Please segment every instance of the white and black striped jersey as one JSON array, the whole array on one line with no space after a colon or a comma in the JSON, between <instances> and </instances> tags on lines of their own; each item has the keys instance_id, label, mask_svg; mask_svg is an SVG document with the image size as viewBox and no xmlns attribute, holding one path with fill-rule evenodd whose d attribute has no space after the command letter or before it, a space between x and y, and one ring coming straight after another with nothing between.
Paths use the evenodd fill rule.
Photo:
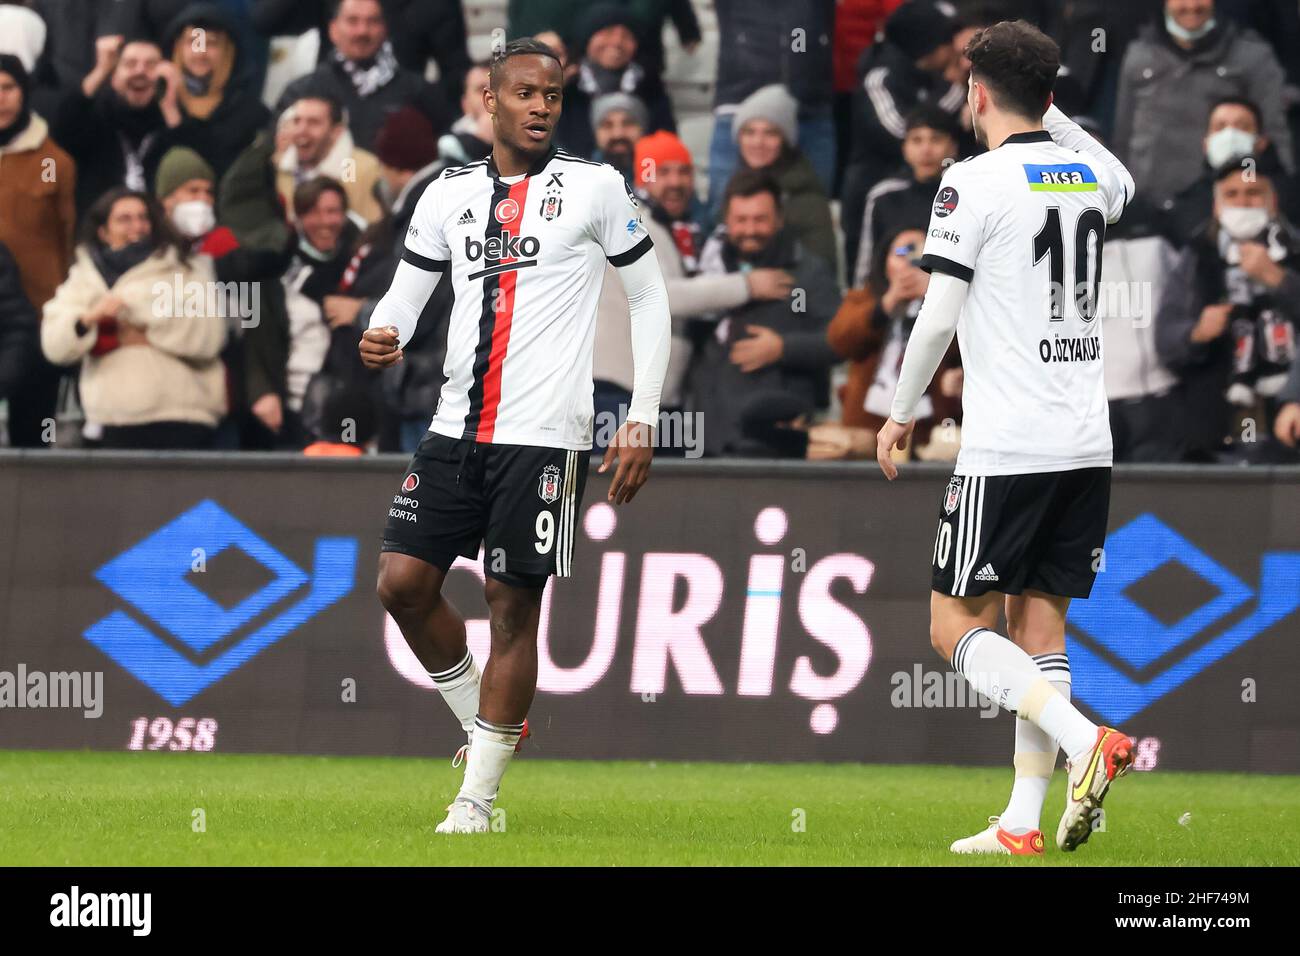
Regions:
<instances>
[{"instance_id":1,"label":"white and black striped jersey","mask_svg":"<svg viewBox=\"0 0 1300 956\"><path fill-rule=\"evenodd\" d=\"M969 289L956 327L964 371L961 447L955 469L957 475L1001 475L1059 471L1112 464L1112 445L1102 361L1102 332L1097 316L1105 225L1118 219L1130 196L1120 173L1094 156L1059 146L1045 129L1013 134L999 148L948 167L935 198L921 266L969 281Z\"/></svg>"},{"instance_id":2,"label":"white and black striped jersey","mask_svg":"<svg viewBox=\"0 0 1300 956\"><path fill-rule=\"evenodd\" d=\"M445 436L486 442L583 450L592 447L593 392L592 364L597 305L608 261L619 267L635 261L652 249L637 201L615 168L576 157L553 147L523 176L501 177L491 158L446 170L422 193L405 240L404 261L423 269L451 274L454 298L448 333L444 387L430 429Z\"/></svg>"}]
</instances>

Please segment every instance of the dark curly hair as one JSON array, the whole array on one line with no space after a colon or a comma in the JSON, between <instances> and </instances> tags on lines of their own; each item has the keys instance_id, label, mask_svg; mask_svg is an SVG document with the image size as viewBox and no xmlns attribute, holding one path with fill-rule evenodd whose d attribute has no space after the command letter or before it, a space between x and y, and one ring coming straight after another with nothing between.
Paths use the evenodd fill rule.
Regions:
<instances>
[{"instance_id":1,"label":"dark curly hair","mask_svg":"<svg viewBox=\"0 0 1300 956\"><path fill-rule=\"evenodd\" d=\"M1033 25L1020 20L999 22L976 33L967 46L965 54L972 64L971 71L976 81L983 83L989 88L998 107L1005 111L1038 121L1046 110L1060 66L1060 52L1057 44Z\"/></svg>"}]
</instances>

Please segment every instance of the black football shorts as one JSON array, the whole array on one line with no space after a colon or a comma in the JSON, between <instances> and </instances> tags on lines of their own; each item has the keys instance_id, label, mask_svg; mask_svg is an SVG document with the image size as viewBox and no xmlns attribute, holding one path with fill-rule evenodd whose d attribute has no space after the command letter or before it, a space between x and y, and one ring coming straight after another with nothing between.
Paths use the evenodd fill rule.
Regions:
<instances>
[{"instance_id":1,"label":"black football shorts","mask_svg":"<svg viewBox=\"0 0 1300 956\"><path fill-rule=\"evenodd\" d=\"M952 476L944 492L932 561L932 590L943 594L970 597L992 591L1013 595L1031 589L1052 595L1088 598L1100 563L1107 530L1111 469L1106 466L1056 472L994 476Z\"/></svg>"},{"instance_id":2,"label":"black football shorts","mask_svg":"<svg viewBox=\"0 0 1300 956\"><path fill-rule=\"evenodd\" d=\"M515 586L538 587L551 575L569 577L579 509L587 476L589 452L534 446L494 444L451 438L430 431L424 436L390 505L381 550L404 553L446 570L458 555L476 559L482 544L485 575Z\"/></svg>"}]
</instances>

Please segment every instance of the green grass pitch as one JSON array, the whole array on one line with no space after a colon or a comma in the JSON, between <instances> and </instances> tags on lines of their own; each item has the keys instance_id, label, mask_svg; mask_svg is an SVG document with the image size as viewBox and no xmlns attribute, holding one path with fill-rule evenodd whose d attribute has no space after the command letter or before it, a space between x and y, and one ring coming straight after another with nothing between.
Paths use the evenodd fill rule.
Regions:
<instances>
[{"instance_id":1,"label":"green grass pitch","mask_svg":"<svg viewBox=\"0 0 1300 956\"><path fill-rule=\"evenodd\" d=\"M548 761L525 756L513 763L502 788L505 830L482 836L440 836L433 831L461 776L443 760L149 753L9 752L0 755L0 865L999 865L1300 865L1300 843L1285 836L1300 830L1300 777L1138 772L1121 780L1108 796L1106 829L1073 855L1055 851L1052 840L1064 787L1063 772L1056 774L1044 822L1050 848L1045 859L955 858L946 849L951 839L972 833L1004 805L1012 771L953 767L801 764L774 765ZM194 810L204 811L206 832L194 832Z\"/></svg>"}]
</instances>

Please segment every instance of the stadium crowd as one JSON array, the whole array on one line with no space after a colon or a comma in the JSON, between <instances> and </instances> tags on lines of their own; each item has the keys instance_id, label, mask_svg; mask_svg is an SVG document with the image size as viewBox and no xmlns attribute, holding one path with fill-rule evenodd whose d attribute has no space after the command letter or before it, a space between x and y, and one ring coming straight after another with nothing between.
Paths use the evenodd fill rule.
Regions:
<instances>
[{"instance_id":1,"label":"stadium crowd","mask_svg":"<svg viewBox=\"0 0 1300 956\"><path fill-rule=\"evenodd\" d=\"M560 54L567 78L557 144L617 167L640 196L668 291L675 339L662 406L701 417L707 456L871 458L928 278L918 265L939 180L948 163L977 152L966 104L965 42L983 25L1018 16L1042 26L1062 47L1056 102L1127 162L1140 192L1104 240L1100 311L1117 462L1295 462L1299 439L1300 189L1293 178L1300 130L1300 4L1295 0L951 0L709 0L718 30L711 133L694 156L679 134L664 31L690 52L701 45L701 0L510 0L501 39L536 35ZM374 374L360 367L356 344L396 268L417 199L441 170L486 156L492 127L482 101L487 64L472 60L462 0L0 0L0 397L10 446L68 445L68 420L80 445L110 448L296 449L319 455L412 450L424 432L440 389L451 283L440 283L399 366ZM596 412L616 416L632 394L627 300L611 267L600 303L594 368ZM960 442L962 361L955 341L920 410L915 457L950 461ZM317 66L271 92L272 37L319 33Z\"/></svg>"}]
</instances>

